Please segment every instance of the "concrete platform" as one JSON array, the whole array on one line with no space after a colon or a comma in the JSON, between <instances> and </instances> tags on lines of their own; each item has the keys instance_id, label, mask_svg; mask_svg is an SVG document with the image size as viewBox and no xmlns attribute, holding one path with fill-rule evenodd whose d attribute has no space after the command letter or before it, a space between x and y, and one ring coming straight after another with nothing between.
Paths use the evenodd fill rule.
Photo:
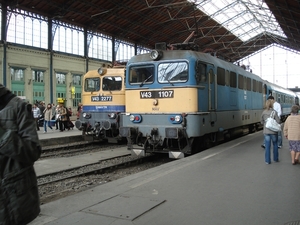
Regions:
<instances>
[{"instance_id":1,"label":"concrete platform","mask_svg":"<svg viewBox=\"0 0 300 225\"><path fill-rule=\"evenodd\" d=\"M47 133L44 133L44 131L43 127L40 127L40 129L38 132L38 134L42 147L54 145L64 144L72 142L81 141L83 140L82 131L80 131L75 127L72 129L61 132L60 130L55 130L55 127L53 127L53 130L47 128Z\"/></svg>"},{"instance_id":2,"label":"concrete platform","mask_svg":"<svg viewBox=\"0 0 300 225\"><path fill-rule=\"evenodd\" d=\"M284 147L279 150L280 163L265 164L264 151L260 146L263 140L263 132L258 132L208 150L187 158L182 159L108 183L91 189L41 206L42 211L39 217L29 225L55 224L64 225L144 225L173 225L182 224L197 225L201 224L208 225L268 225L299 224L291 221L300 221L300 202L298 198L300 165L292 165L286 139L282 140Z\"/></svg>"}]
</instances>

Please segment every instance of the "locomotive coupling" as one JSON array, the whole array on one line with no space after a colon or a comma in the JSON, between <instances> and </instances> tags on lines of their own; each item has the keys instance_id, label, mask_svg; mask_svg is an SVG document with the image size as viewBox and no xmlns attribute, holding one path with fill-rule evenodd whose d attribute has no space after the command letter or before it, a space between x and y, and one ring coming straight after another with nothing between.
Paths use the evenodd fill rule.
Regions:
<instances>
[{"instance_id":1,"label":"locomotive coupling","mask_svg":"<svg viewBox=\"0 0 300 225\"><path fill-rule=\"evenodd\" d=\"M158 135L158 129L157 128L153 128L151 131L151 136Z\"/></svg>"}]
</instances>

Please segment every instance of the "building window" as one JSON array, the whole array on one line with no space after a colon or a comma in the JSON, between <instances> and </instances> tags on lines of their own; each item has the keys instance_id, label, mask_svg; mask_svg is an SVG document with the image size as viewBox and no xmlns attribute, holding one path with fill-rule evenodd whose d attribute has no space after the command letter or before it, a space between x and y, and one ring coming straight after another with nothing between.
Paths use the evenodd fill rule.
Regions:
<instances>
[{"instance_id":1,"label":"building window","mask_svg":"<svg viewBox=\"0 0 300 225\"><path fill-rule=\"evenodd\" d=\"M35 82L40 82L40 83L44 82L44 71L34 70L32 70L32 81Z\"/></svg>"},{"instance_id":2,"label":"building window","mask_svg":"<svg viewBox=\"0 0 300 225\"><path fill-rule=\"evenodd\" d=\"M34 97L44 97L44 92L38 91L34 91L33 94Z\"/></svg>"},{"instance_id":3,"label":"building window","mask_svg":"<svg viewBox=\"0 0 300 225\"><path fill-rule=\"evenodd\" d=\"M66 74L60 73L56 73L56 76L57 84L65 84L66 80Z\"/></svg>"},{"instance_id":4,"label":"building window","mask_svg":"<svg viewBox=\"0 0 300 225\"><path fill-rule=\"evenodd\" d=\"M77 85L81 86L81 79L82 75L74 74L73 75L73 85Z\"/></svg>"},{"instance_id":5,"label":"building window","mask_svg":"<svg viewBox=\"0 0 300 225\"><path fill-rule=\"evenodd\" d=\"M17 90L13 90L15 91L12 91L12 93L18 96L24 96L24 91Z\"/></svg>"},{"instance_id":6,"label":"building window","mask_svg":"<svg viewBox=\"0 0 300 225\"><path fill-rule=\"evenodd\" d=\"M24 81L24 70L26 69L18 68L13 68L9 69L11 70L11 80L14 81Z\"/></svg>"},{"instance_id":7,"label":"building window","mask_svg":"<svg viewBox=\"0 0 300 225\"><path fill-rule=\"evenodd\" d=\"M81 93L75 93L75 98L73 100L73 107L78 107L79 103L81 103Z\"/></svg>"},{"instance_id":8,"label":"building window","mask_svg":"<svg viewBox=\"0 0 300 225\"><path fill-rule=\"evenodd\" d=\"M65 99L66 97L66 93L59 93L58 91L57 96L57 98L61 98Z\"/></svg>"}]
</instances>

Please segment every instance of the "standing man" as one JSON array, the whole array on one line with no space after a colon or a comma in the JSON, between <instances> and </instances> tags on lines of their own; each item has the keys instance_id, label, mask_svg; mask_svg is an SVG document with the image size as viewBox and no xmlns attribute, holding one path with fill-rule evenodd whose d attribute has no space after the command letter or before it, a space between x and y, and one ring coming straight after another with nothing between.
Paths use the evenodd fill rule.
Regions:
<instances>
[{"instance_id":1,"label":"standing man","mask_svg":"<svg viewBox=\"0 0 300 225\"><path fill-rule=\"evenodd\" d=\"M268 98L268 100L270 99L273 103L273 108L277 113L278 117L281 118L282 111L281 109L281 105L276 101L274 97L270 95ZM278 148L280 149L282 146L282 132L280 132L282 131L278 132ZM261 146L264 148L265 148L265 143Z\"/></svg>"},{"instance_id":2,"label":"standing man","mask_svg":"<svg viewBox=\"0 0 300 225\"><path fill-rule=\"evenodd\" d=\"M275 100L273 96L269 96L268 100L269 99L271 99L273 102L273 108L277 113L279 118L281 118L282 111L280 103L279 103ZM278 132L278 148L280 149L282 146L282 132L280 132L282 131Z\"/></svg>"},{"instance_id":3,"label":"standing man","mask_svg":"<svg viewBox=\"0 0 300 225\"><path fill-rule=\"evenodd\" d=\"M40 205L36 174L33 166L35 161L40 157L41 151L41 147L36 129L34 118L33 120L31 105L16 96L9 90L0 83L0 177L1 181L0 186L0 225L23 225L27 224L36 218L40 211Z\"/></svg>"}]
</instances>

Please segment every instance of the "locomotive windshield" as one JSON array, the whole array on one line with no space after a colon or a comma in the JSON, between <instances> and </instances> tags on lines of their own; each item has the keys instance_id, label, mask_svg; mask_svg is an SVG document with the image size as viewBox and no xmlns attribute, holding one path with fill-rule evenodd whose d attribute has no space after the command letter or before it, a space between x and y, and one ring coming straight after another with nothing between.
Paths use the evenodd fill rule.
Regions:
<instances>
[{"instance_id":1,"label":"locomotive windshield","mask_svg":"<svg viewBox=\"0 0 300 225\"><path fill-rule=\"evenodd\" d=\"M103 91L112 91L121 90L122 86L122 78L119 76L105 76L107 77L103 77L102 83L103 83L102 87Z\"/></svg>"},{"instance_id":2,"label":"locomotive windshield","mask_svg":"<svg viewBox=\"0 0 300 225\"><path fill-rule=\"evenodd\" d=\"M100 78L87 78L86 80L85 78L84 91L86 92L90 92L99 91L100 89Z\"/></svg>"},{"instance_id":3,"label":"locomotive windshield","mask_svg":"<svg viewBox=\"0 0 300 225\"><path fill-rule=\"evenodd\" d=\"M153 83L154 73L154 65L144 65L142 66L136 66L130 67L129 74L129 82L132 84L139 84L141 85L146 83L148 84Z\"/></svg>"},{"instance_id":4,"label":"locomotive windshield","mask_svg":"<svg viewBox=\"0 0 300 225\"><path fill-rule=\"evenodd\" d=\"M158 69L158 81L161 83L178 82L183 82L187 81L188 77L188 64L185 62L171 62L167 63L163 63L159 64Z\"/></svg>"}]
</instances>

